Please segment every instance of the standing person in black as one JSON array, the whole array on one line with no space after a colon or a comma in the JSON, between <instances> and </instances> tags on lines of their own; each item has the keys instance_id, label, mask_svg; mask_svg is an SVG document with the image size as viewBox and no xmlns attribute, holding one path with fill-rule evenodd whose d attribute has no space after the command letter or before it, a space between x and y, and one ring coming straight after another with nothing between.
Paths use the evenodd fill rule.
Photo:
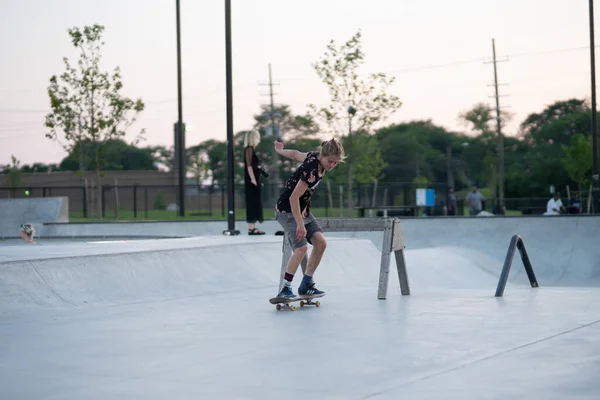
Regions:
<instances>
[{"instance_id":1,"label":"standing person in black","mask_svg":"<svg viewBox=\"0 0 600 400\"><path fill-rule=\"evenodd\" d=\"M246 220L248 224L248 235L263 235L266 234L255 226L257 222L263 223L263 209L261 193L261 167L260 162L255 150L260 141L260 135L258 131L253 130L246 133L244 141L245 152L244 159L244 174L245 192L246 214Z\"/></svg>"}]
</instances>

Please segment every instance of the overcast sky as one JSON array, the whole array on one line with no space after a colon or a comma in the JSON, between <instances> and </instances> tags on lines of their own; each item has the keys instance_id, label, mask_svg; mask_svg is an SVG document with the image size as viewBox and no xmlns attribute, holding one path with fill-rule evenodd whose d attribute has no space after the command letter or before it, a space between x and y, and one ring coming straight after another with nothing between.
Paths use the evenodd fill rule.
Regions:
<instances>
[{"instance_id":1,"label":"overcast sky","mask_svg":"<svg viewBox=\"0 0 600 400\"><path fill-rule=\"evenodd\" d=\"M402 107L386 124L426 118L450 130L465 130L456 116L478 102L493 104L493 74L491 41L495 38L498 57L510 60L497 64L503 104L515 115L505 134L514 135L520 122L528 115L557 100L590 97L588 0L305 0L301 2L277 0L232 0L234 109L234 131L249 129L260 106L268 102L268 63L272 64L277 103L289 104L295 113L305 113L309 103L324 104L328 101L326 88L318 79L311 65L322 55L329 40L345 41L361 28L366 58L363 73L385 72L397 78L391 91L403 101ZM177 116L176 23L175 0L0 0L0 164L9 163L11 153L25 164L36 162L59 162L66 154L60 145L45 138L44 117L49 110L46 91L49 78L64 71L63 56L76 61L78 54L69 41L67 28L97 23L106 26L102 69L111 70L117 65L121 67L126 95L145 100L147 107L129 134L130 140L142 128L146 128L146 145L172 145L172 128ZM194 128L187 139L188 146L210 138L226 139L224 0L181 0L182 28L184 120Z\"/></svg>"}]
</instances>

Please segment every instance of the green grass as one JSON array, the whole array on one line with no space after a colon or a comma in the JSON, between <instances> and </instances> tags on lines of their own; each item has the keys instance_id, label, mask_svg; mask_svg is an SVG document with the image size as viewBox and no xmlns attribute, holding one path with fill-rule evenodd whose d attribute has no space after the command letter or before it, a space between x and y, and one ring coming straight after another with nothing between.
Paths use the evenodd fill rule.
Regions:
<instances>
[{"instance_id":1,"label":"green grass","mask_svg":"<svg viewBox=\"0 0 600 400\"><path fill-rule=\"evenodd\" d=\"M506 210L506 216L523 216L522 211L518 210Z\"/></svg>"}]
</instances>

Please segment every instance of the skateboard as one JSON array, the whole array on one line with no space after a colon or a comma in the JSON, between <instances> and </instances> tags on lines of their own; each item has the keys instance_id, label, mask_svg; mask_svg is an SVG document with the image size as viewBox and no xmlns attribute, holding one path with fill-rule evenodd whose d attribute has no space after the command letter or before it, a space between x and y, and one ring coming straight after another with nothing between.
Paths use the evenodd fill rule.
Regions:
<instances>
[{"instance_id":1,"label":"skateboard","mask_svg":"<svg viewBox=\"0 0 600 400\"><path fill-rule=\"evenodd\" d=\"M323 297L325 293L317 295L298 295L293 298L289 298L275 297L270 299L269 302L276 305L276 310L288 309L293 312L296 308L294 304L290 304L299 301L301 307L309 305L315 305L316 307L320 307L320 301L312 301L313 299Z\"/></svg>"}]
</instances>

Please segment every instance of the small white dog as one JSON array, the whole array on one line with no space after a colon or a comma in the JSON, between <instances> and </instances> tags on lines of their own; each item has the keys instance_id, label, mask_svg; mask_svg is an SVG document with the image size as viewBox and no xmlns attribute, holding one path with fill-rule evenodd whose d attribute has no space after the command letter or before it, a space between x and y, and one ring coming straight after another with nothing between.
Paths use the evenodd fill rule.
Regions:
<instances>
[{"instance_id":1,"label":"small white dog","mask_svg":"<svg viewBox=\"0 0 600 400\"><path fill-rule=\"evenodd\" d=\"M36 232L35 231L34 227L30 224L21 224L20 227L20 235L23 240L28 243L32 243L34 242L33 238Z\"/></svg>"}]
</instances>

